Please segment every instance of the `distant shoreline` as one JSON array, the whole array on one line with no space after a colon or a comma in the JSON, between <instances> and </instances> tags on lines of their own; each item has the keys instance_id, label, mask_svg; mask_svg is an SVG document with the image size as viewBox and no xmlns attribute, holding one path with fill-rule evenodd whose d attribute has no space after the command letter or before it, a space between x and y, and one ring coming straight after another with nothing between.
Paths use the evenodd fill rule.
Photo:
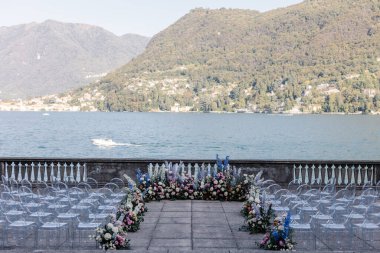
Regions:
<instances>
[{"instance_id":1,"label":"distant shoreline","mask_svg":"<svg viewBox=\"0 0 380 253\"><path fill-rule=\"evenodd\" d=\"M380 112L363 113L361 112L352 113L334 112L321 112L317 113L313 112L299 112L295 113L285 112L270 112L272 113L264 112L236 112L214 111L207 112L193 111L184 112L162 111L146 111L142 112L138 111L125 111L121 112L115 111L95 111L65 110L0 110L0 112L25 112L48 113L65 113L70 112L74 113L78 112L91 113L97 112L106 113L162 113L185 114L191 113L204 114L209 114L207 113L214 114L251 114L274 115L292 116L305 115L380 115Z\"/></svg>"}]
</instances>

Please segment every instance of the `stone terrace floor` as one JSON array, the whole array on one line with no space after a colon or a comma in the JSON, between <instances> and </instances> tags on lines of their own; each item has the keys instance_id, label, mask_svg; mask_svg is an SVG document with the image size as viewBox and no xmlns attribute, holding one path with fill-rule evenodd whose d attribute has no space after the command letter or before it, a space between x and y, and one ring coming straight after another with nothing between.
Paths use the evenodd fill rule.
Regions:
<instances>
[{"instance_id":1,"label":"stone terrace floor","mask_svg":"<svg viewBox=\"0 0 380 253\"><path fill-rule=\"evenodd\" d=\"M148 210L145 217L145 221L141 225L141 229L137 232L128 234L131 239L131 249L140 251L144 250L166 252L177 252L195 250L201 252L234 252L240 249L258 249L254 242L261 240L262 234L256 238L247 232L239 231L239 227L243 226L244 220L240 213L242 202L225 202L196 200L180 201L182 200L170 201L165 200L160 202L151 202L147 204Z\"/></svg>"}]
</instances>

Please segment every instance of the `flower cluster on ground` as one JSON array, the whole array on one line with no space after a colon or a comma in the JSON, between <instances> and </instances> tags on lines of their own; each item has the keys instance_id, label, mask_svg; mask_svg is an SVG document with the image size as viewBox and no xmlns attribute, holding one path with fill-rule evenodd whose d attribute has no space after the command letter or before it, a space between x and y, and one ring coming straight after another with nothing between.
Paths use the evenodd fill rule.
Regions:
<instances>
[{"instance_id":1,"label":"flower cluster on ground","mask_svg":"<svg viewBox=\"0 0 380 253\"><path fill-rule=\"evenodd\" d=\"M127 192L128 192L121 202L117 210L116 214L110 214L110 222L102 228L97 228L96 233L95 240L104 250L123 249L129 249L130 245L130 241L127 236L127 232L134 232L139 230L140 224L143 220L144 213L147 211L141 191L137 188L135 183L129 177L125 175L124 177L126 178L130 187Z\"/></svg>"},{"instance_id":2,"label":"flower cluster on ground","mask_svg":"<svg viewBox=\"0 0 380 253\"><path fill-rule=\"evenodd\" d=\"M169 163L161 167L149 167L147 173L137 172L138 187L144 194L144 201L170 199L168 200L185 199L210 200L235 201L244 201L246 197L254 176L241 173L240 169L232 168L228 163L228 156L223 164L219 159L214 167L202 165L202 166L195 165L194 168L188 167L186 169L183 163L173 165Z\"/></svg>"},{"instance_id":3,"label":"flower cluster on ground","mask_svg":"<svg viewBox=\"0 0 380 253\"><path fill-rule=\"evenodd\" d=\"M119 223L109 223L102 228L97 228L96 230L96 234L95 238L96 242L100 245L99 247L105 250L127 249L129 249L130 245L130 241L127 237L127 233L122 229L121 222Z\"/></svg>"},{"instance_id":4,"label":"flower cluster on ground","mask_svg":"<svg viewBox=\"0 0 380 253\"><path fill-rule=\"evenodd\" d=\"M274 218L274 213L272 209L272 204L267 204L261 201L260 196L260 189L258 186L252 185L248 195L247 200L243 203L243 207L241 211L246 220L246 225L243 227L248 230L252 233L263 233L267 232L273 222Z\"/></svg>"},{"instance_id":5,"label":"flower cluster on ground","mask_svg":"<svg viewBox=\"0 0 380 253\"><path fill-rule=\"evenodd\" d=\"M290 227L291 216L289 211L286 217L276 217L268 232L264 236L262 240L258 245L260 248L268 250L293 250L295 244L292 240L292 231Z\"/></svg>"}]
</instances>

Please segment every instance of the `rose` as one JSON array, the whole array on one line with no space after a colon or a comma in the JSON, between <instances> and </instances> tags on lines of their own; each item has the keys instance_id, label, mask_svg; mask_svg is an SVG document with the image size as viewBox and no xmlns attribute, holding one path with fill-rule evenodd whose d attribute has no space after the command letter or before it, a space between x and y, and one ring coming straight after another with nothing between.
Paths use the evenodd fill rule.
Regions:
<instances>
[{"instance_id":1,"label":"rose","mask_svg":"<svg viewBox=\"0 0 380 253\"><path fill-rule=\"evenodd\" d=\"M104 236L105 240L110 240L112 237L110 233L106 233Z\"/></svg>"},{"instance_id":2,"label":"rose","mask_svg":"<svg viewBox=\"0 0 380 253\"><path fill-rule=\"evenodd\" d=\"M219 181L215 180L213 182L214 185L218 184L218 182Z\"/></svg>"},{"instance_id":3,"label":"rose","mask_svg":"<svg viewBox=\"0 0 380 253\"><path fill-rule=\"evenodd\" d=\"M119 230L118 227L113 227L112 230L113 233L118 233Z\"/></svg>"},{"instance_id":4,"label":"rose","mask_svg":"<svg viewBox=\"0 0 380 253\"><path fill-rule=\"evenodd\" d=\"M108 223L107 226L107 228L112 230L113 226L114 227L112 223Z\"/></svg>"},{"instance_id":5,"label":"rose","mask_svg":"<svg viewBox=\"0 0 380 253\"><path fill-rule=\"evenodd\" d=\"M213 191L213 187L210 187L210 191Z\"/></svg>"}]
</instances>

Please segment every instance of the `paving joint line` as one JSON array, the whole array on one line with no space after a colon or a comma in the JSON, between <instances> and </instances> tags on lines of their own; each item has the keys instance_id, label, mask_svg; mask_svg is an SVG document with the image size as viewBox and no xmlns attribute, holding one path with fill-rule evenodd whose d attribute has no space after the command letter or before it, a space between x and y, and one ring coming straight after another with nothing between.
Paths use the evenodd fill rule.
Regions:
<instances>
[{"instance_id":1,"label":"paving joint line","mask_svg":"<svg viewBox=\"0 0 380 253\"><path fill-rule=\"evenodd\" d=\"M149 250L149 248L153 239L153 236L159 221L161 217L161 215L163 211L165 204L165 202L163 202L163 204L159 212L160 212L160 213L155 224L154 228L150 237L149 243L146 250ZM166 251L169 252L169 249ZM149 213L149 210L148 211Z\"/></svg>"}]
</instances>

